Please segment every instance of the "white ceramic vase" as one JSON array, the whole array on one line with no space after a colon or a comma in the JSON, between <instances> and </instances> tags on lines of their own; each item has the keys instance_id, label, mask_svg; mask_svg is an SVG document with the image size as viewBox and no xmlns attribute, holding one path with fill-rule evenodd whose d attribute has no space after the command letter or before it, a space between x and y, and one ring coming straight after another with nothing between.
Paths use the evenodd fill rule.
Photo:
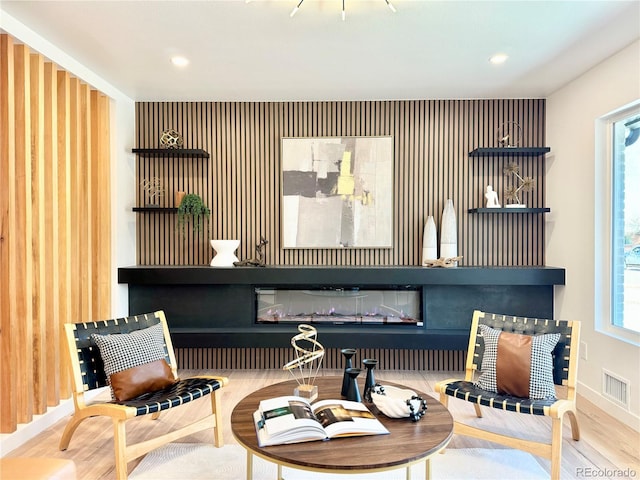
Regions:
<instances>
[{"instance_id":1,"label":"white ceramic vase","mask_svg":"<svg viewBox=\"0 0 640 480\"><path fill-rule=\"evenodd\" d=\"M424 227L423 236L422 263L424 266L426 261L437 260L438 256L437 251L437 232L435 222L433 216L428 216L427 220Z\"/></svg>"},{"instance_id":2,"label":"white ceramic vase","mask_svg":"<svg viewBox=\"0 0 640 480\"><path fill-rule=\"evenodd\" d=\"M457 249L457 231L456 216L452 200L448 198L444 209L441 224L441 233L440 256L442 258L450 258L458 256ZM457 262L454 263L457 267Z\"/></svg>"},{"instance_id":3,"label":"white ceramic vase","mask_svg":"<svg viewBox=\"0 0 640 480\"><path fill-rule=\"evenodd\" d=\"M234 262L239 261L235 254L235 251L238 247L241 241L237 240L210 240L211 245L215 252L214 256L210 263L210 266L215 267L234 267Z\"/></svg>"}]
</instances>

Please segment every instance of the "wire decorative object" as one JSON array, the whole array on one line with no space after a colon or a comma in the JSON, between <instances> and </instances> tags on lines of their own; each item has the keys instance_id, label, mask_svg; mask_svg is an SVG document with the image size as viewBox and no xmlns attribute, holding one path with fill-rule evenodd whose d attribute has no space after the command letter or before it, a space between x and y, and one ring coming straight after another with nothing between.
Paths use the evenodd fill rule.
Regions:
<instances>
[{"instance_id":1,"label":"wire decorative object","mask_svg":"<svg viewBox=\"0 0 640 480\"><path fill-rule=\"evenodd\" d=\"M291 361L285 364L282 368L290 372L296 381L298 385L294 391L294 395L303 397L313 401L318 396L318 390L314 383L321 365L325 352L324 346L317 341L317 330L313 326L306 324L300 324L298 327L299 334L292 337L291 344L295 352L295 358Z\"/></svg>"},{"instance_id":2,"label":"wire decorative object","mask_svg":"<svg viewBox=\"0 0 640 480\"><path fill-rule=\"evenodd\" d=\"M497 135L498 143L500 147L516 147L520 144L522 135L522 130L520 126L517 122L512 121L508 121L500 125L497 131Z\"/></svg>"},{"instance_id":3,"label":"wire decorative object","mask_svg":"<svg viewBox=\"0 0 640 480\"><path fill-rule=\"evenodd\" d=\"M535 186L535 179L529 176L521 177L519 167L515 163L511 163L504 168L504 176L515 176L517 181L518 182L506 187L504 194L506 199L514 202L516 202L505 206L508 207L526 207L526 204L521 204L520 197L521 192L529 192L533 190Z\"/></svg>"},{"instance_id":4,"label":"wire decorative object","mask_svg":"<svg viewBox=\"0 0 640 480\"><path fill-rule=\"evenodd\" d=\"M164 196L164 188L161 180L157 177L153 177L150 179L145 179L140 182L140 184L145 192L146 192L149 200L148 206L158 206L158 199Z\"/></svg>"}]
</instances>

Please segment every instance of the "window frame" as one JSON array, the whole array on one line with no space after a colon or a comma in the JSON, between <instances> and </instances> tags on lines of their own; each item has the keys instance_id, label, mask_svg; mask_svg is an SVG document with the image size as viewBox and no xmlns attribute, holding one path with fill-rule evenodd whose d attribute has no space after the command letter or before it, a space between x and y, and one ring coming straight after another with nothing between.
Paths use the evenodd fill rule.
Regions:
<instances>
[{"instance_id":1,"label":"window frame","mask_svg":"<svg viewBox=\"0 0 640 480\"><path fill-rule=\"evenodd\" d=\"M596 331L633 345L640 346L640 333L630 329L614 324L613 301L615 283L614 276L618 272L613 258L614 253L614 169L615 165L613 144L614 136L614 123L635 114L640 113L640 99L631 103L597 119L595 127L595 193L594 197L595 257L595 327Z\"/></svg>"}]
</instances>

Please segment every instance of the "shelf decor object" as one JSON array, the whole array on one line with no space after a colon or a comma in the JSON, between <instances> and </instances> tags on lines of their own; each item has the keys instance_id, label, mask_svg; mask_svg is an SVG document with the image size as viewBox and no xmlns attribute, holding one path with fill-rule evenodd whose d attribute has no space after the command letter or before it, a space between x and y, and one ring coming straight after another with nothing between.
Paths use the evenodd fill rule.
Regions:
<instances>
[{"instance_id":1,"label":"shelf decor object","mask_svg":"<svg viewBox=\"0 0 640 480\"><path fill-rule=\"evenodd\" d=\"M153 177L150 179L145 179L140 183L143 189L146 193L148 197L148 203L144 203L146 207L159 207L158 199L164 196L164 188L161 181L158 177Z\"/></svg>"},{"instance_id":2,"label":"shelf decor object","mask_svg":"<svg viewBox=\"0 0 640 480\"><path fill-rule=\"evenodd\" d=\"M429 215L424 227L423 236L422 265L425 266L427 262L438 259L437 248L437 232L435 222L433 216Z\"/></svg>"},{"instance_id":3,"label":"shelf decor object","mask_svg":"<svg viewBox=\"0 0 640 480\"><path fill-rule=\"evenodd\" d=\"M210 214L210 210L204 203L201 197L196 194L188 194L183 197L177 211L178 219L178 226L184 235L184 231L185 223L190 220L192 221L192 227L194 232L198 232L202 230L203 221L203 217L209 218Z\"/></svg>"},{"instance_id":4,"label":"shelf decor object","mask_svg":"<svg viewBox=\"0 0 640 480\"><path fill-rule=\"evenodd\" d=\"M456 216L452 199L448 199L445 205L441 222L441 232L440 255L441 258L445 259L457 257L457 231ZM457 262L455 264L457 267Z\"/></svg>"},{"instance_id":5,"label":"shelf decor object","mask_svg":"<svg viewBox=\"0 0 640 480\"><path fill-rule=\"evenodd\" d=\"M212 239L210 241L212 248L216 251L210 263L210 266L215 267L234 267L235 263L239 261L234 251L238 248L240 241L236 239L232 240L216 240Z\"/></svg>"},{"instance_id":6,"label":"shelf decor object","mask_svg":"<svg viewBox=\"0 0 640 480\"><path fill-rule=\"evenodd\" d=\"M492 185L487 185L485 190L486 206L488 208L501 208L497 194L493 189Z\"/></svg>"},{"instance_id":7,"label":"shelf decor object","mask_svg":"<svg viewBox=\"0 0 640 480\"><path fill-rule=\"evenodd\" d=\"M306 324L299 324L298 329L299 333L291 338L291 344L295 353L295 358L283 366L283 370L289 371L297 382L297 386L294 390L294 395L308 399L311 403L318 397L318 387L314 383L321 365L325 352L324 346L317 341L317 330L313 326Z\"/></svg>"},{"instance_id":8,"label":"shelf decor object","mask_svg":"<svg viewBox=\"0 0 640 480\"><path fill-rule=\"evenodd\" d=\"M500 125L497 131L498 144L502 147L509 148L517 147L521 140L522 134L522 130L520 126L517 122L512 121L508 121Z\"/></svg>"},{"instance_id":9,"label":"shelf decor object","mask_svg":"<svg viewBox=\"0 0 640 480\"><path fill-rule=\"evenodd\" d=\"M180 133L173 129L166 129L161 135L160 139L160 143L163 148L172 149L177 149L182 147L184 143L183 139Z\"/></svg>"},{"instance_id":10,"label":"shelf decor object","mask_svg":"<svg viewBox=\"0 0 640 480\"><path fill-rule=\"evenodd\" d=\"M535 179L529 176L523 177L520 174L520 170L517 164L513 163L509 163L504 169L505 176L515 176L517 182L505 188L505 199L515 202L504 206L508 208L526 208L526 204L520 203L520 196L521 192L531 192L535 186Z\"/></svg>"}]
</instances>

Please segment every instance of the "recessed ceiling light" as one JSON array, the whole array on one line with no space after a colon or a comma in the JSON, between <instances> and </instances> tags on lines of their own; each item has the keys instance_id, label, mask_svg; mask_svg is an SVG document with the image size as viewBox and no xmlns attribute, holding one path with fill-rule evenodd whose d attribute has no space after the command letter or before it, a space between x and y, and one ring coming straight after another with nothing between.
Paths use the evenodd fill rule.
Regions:
<instances>
[{"instance_id":1,"label":"recessed ceiling light","mask_svg":"<svg viewBox=\"0 0 640 480\"><path fill-rule=\"evenodd\" d=\"M489 61L493 64L495 65L499 65L505 63L509 56L503 53L499 53L490 57Z\"/></svg>"},{"instance_id":2,"label":"recessed ceiling light","mask_svg":"<svg viewBox=\"0 0 640 480\"><path fill-rule=\"evenodd\" d=\"M189 64L189 60L185 57L181 56L174 56L171 58L171 62L174 66L179 67L184 67L188 65Z\"/></svg>"}]
</instances>

